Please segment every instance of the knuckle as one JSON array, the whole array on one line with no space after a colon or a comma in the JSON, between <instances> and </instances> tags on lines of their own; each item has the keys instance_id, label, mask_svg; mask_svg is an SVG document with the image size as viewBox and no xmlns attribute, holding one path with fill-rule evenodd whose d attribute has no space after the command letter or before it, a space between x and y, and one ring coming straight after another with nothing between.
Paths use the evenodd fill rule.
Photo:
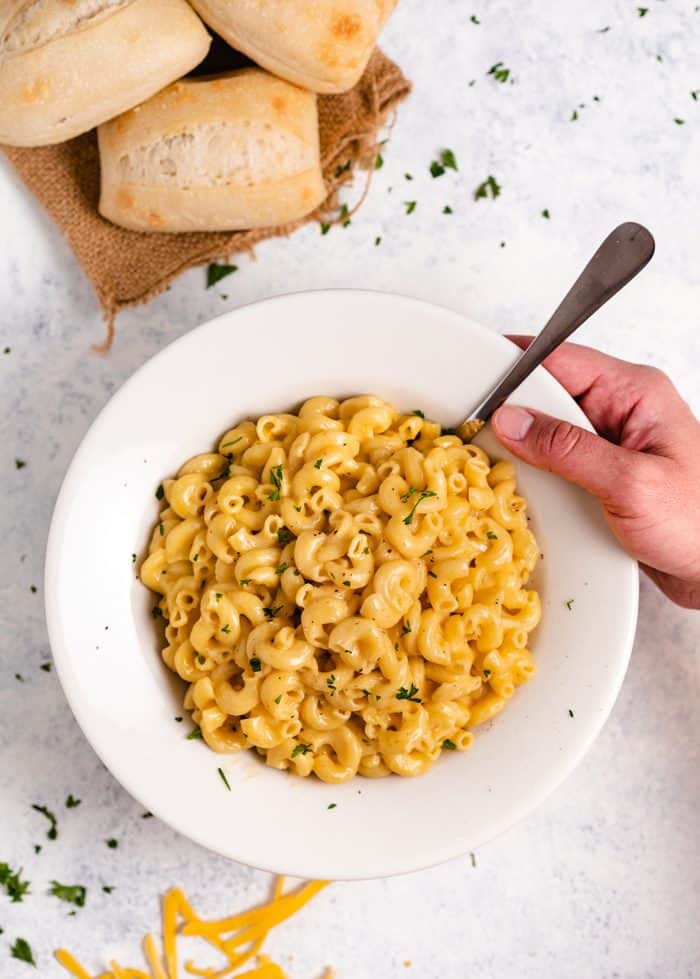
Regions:
<instances>
[{"instance_id":1,"label":"knuckle","mask_svg":"<svg viewBox=\"0 0 700 979\"><path fill-rule=\"evenodd\" d=\"M639 369L644 385L648 390L659 391L665 391L672 387L672 383L668 375L663 371L653 366L647 365L641 365Z\"/></svg>"},{"instance_id":2,"label":"knuckle","mask_svg":"<svg viewBox=\"0 0 700 979\"><path fill-rule=\"evenodd\" d=\"M537 435L537 449L543 456L562 461L566 459L580 447L582 440L585 435L583 431L572 424L564 421L557 421L545 425Z\"/></svg>"}]
</instances>

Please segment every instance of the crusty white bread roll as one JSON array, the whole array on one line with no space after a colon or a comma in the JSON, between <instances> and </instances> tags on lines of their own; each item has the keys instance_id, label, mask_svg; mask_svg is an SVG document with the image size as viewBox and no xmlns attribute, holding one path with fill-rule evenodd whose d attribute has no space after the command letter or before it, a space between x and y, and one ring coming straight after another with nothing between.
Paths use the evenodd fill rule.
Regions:
<instances>
[{"instance_id":1,"label":"crusty white bread roll","mask_svg":"<svg viewBox=\"0 0 700 979\"><path fill-rule=\"evenodd\" d=\"M211 40L206 29L186 0L0 0L0 143L21 146L46 145L65 141L136 105L196 66L206 56Z\"/></svg>"},{"instance_id":2,"label":"crusty white bread roll","mask_svg":"<svg viewBox=\"0 0 700 979\"><path fill-rule=\"evenodd\" d=\"M321 169L316 96L256 68L248 68L219 77L181 80L120 117L102 125L98 131L101 166L100 213L114 223L132 230L170 232L237 230L271 226L294 221L314 210L326 196Z\"/></svg>"},{"instance_id":3,"label":"crusty white bread roll","mask_svg":"<svg viewBox=\"0 0 700 979\"><path fill-rule=\"evenodd\" d=\"M275 74L310 90L325 93L346 92L359 80L366 66L381 29L399 0L189 0L203 19L232 46Z\"/></svg>"}]
</instances>

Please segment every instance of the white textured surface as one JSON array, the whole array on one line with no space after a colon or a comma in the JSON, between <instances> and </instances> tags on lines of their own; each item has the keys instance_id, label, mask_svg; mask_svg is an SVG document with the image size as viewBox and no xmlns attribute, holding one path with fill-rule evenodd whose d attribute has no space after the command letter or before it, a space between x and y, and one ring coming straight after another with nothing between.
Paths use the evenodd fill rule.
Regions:
<instances>
[{"instance_id":1,"label":"white textured surface","mask_svg":"<svg viewBox=\"0 0 700 979\"><path fill-rule=\"evenodd\" d=\"M222 309L277 292L334 285L363 286L408 293L460 309L498 331L536 329L600 239L621 219L646 222L657 238L658 254L644 275L582 331L582 338L629 359L652 360L667 371L700 411L697 381L700 365L698 239L700 104L689 93L699 87L700 14L692 0L652 0L643 19L631 2L594 0L584 6L544 0L529 9L512 0L475 4L441 0L439 17L423 2L403 0L385 35L385 45L413 77L416 92L402 110L368 201L350 228L321 237L315 227L259 248L256 263L242 257L238 274L206 293L201 271L189 272L159 301L121 317L111 356L101 360L88 350L102 330L94 297L65 244L4 164L0 165L0 351L1 421L0 457L2 562L0 604L3 653L0 669L0 858L24 867L34 894L20 905L0 894L0 978L14 979L33 973L9 957L8 943L20 934L33 944L42 979L62 975L49 953L59 940L83 954L95 971L114 953L137 964L139 938L157 919L157 895L173 882L185 885L197 905L214 915L244 905L266 892L267 876L216 860L152 820L141 821L141 811L102 768L73 722L54 675L38 668L48 658L41 591L43 552L52 504L71 454L100 407L125 378L161 346ZM315 979L325 962L336 962L341 979L373 979L414 975L434 979L615 979L687 979L698 974L700 743L698 660L700 616L673 608L643 582L639 633L628 678L612 718L584 764L534 816L477 854L475 869L468 858L409 878L333 887L269 942L295 979ZM88 885L88 904L75 915L45 892L51 879ZM455 149L461 172L432 180L426 168L443 145ZM34 802L47 803L60 814L59 839L50 843ZM491 173L504 189L497 201L471 201L473 189ZM510 67L516 84L500 85L484 74L498 60ZM84 800L75 811L62 807L69 791ZM404 215L406 199L419 202L413 215ZM111 835L121 840L116 851L103 843ZM329 356L342 356L342 345L329 346Z\"/></svg>"}]
</instances>

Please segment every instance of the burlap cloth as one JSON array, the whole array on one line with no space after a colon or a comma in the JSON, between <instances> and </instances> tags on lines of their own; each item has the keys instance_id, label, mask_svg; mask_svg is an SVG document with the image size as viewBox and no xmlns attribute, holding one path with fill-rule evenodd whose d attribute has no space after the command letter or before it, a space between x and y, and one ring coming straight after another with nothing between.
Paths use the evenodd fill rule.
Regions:
<instances>
[{"instance_id":1,"label":"burlap cloth","mask_svg":"<svg viewBox=\"0 0 700 979\"><path fill-rule=\"evenodd\" d=\"M390 112L410 91L410 85L398 66L377 49L358 85L347 94L319 97L319 107L322 165L329 196L318 211L295 223L266 229L229 233L157 234L126 231L102 219L96 210L99 193L99 161L94 131L60 145L30 149L1 147L25 184L39 198L67 239L78 260L92 282L107 318L109 330L106 346L111 342L114 316L120 309L147 301L165 288L175 277L188 268L245 251L266 238L289 234L299 226L328 214L335 206L338 187L352 177L355 167L372 165L377 151L378 133Z\"/></svg>"}]
</instances>

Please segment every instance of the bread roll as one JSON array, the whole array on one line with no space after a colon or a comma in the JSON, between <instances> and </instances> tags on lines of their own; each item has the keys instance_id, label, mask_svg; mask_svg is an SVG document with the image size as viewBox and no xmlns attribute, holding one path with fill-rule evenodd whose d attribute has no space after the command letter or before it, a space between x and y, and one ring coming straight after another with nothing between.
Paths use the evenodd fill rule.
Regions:
<instances>
[{"instance_id":1,"label":"bread roll","mask_svg":"<svg viewBox=\"0 0 700 979\"><path fill-rule=\"evenodd\" d=\"M396 5L397 0L190 0L205 22L236 48L276 75L316 92L335 93L347 91L360 79L381 29Z\"/></svg>"},{"instance_id":2,"label":"bread roll","mask_svg":"<svg viewBox=\"0 0 700 979\"><path fill-rule=\"evenodd\" d=\"M196 66L206 55L210 42L209 34L186 0L0 0L0 142L23 147L58 143L79 135L140 102Z\"/></svg>"},{"instance_id":3,"label":"bread roll","mask_svg":"<svg viewBox=\"0 0 700 979\"><path fill-rule=\"evenodd\" d=\"M256 68L249 68L211 79L187 79L174 84L126 114L101 126L98 131L102 181L99 211L112 222L132 230L169 232L237 230L266 227L294 221L314 210L326 196L321 170L316 96Z\"/></svg>"}]
</instances>

